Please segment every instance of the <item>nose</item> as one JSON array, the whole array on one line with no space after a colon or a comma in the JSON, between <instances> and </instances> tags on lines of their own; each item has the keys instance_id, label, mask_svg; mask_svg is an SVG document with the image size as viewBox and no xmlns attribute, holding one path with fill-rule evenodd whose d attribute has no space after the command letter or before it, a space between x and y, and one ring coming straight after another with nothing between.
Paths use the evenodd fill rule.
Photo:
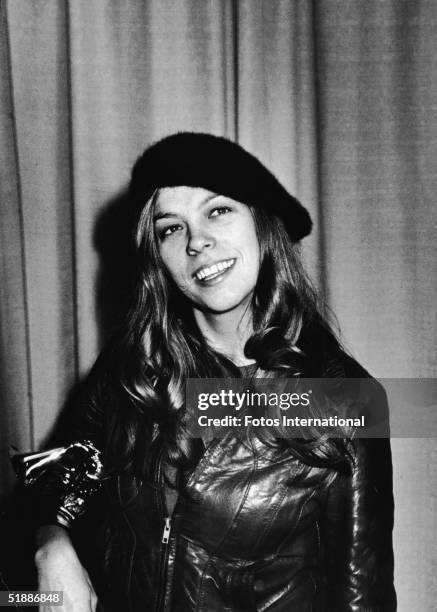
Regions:
<instances>
[{"instance_id":1,"label":"nose","mask_svg":"<svg viewBox=\"0 0 437 612\"><path fill-rule=\"evenodd\" d=\"M194 256L200 253L205 249L213 247L215 244L215 240L212 235L208 232L203 227L199 226L200 227L192 227L189 229L188 240L186 249L187 255Z\"/></svg>"}]
</instances>

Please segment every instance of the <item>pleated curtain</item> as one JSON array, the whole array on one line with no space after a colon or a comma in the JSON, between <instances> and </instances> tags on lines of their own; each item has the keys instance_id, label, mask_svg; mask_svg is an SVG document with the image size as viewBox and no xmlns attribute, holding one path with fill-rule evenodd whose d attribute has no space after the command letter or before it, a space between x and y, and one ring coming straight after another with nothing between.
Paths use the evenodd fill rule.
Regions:
<instances>
[{"instance_id":1,"label":"pleated curtain","mask_svg":"<svg viewBox=\"0 0 437 612\"><path fill-rule=\"evenodd\" d=\"M260 158L310 210L316 226L303 248L308 269L338 317L346 347L377 377L435 377L437 372L436 341L437 317L436 199L437 187L437 3L432 0L18 0L1 0L0 79L0 356L0 493L9 493L14 479L7 459L12 446L21 451L38 448L47 437L71 388L86 373L109 334L101 319L102 299L112 299L101 290L103 257L97 229L106 210L122 200L133 162L145 147L166 134L180 130L205 131L235 139ZM437 547L436 439L393 440L396 505L395 552L400 611L432 610L437 598L435 570ZM112 251L116 275L118 242L115 234Z\"/></svg>"}]
</instances>

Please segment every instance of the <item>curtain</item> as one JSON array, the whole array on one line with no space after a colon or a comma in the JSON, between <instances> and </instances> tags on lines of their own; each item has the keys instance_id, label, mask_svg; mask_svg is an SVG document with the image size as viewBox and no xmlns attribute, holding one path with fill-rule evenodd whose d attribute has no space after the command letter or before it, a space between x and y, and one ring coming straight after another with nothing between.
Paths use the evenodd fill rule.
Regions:
<instances>
[{"instance_id":1,"label":"curtain","mask_svg":"<svg viewBox=\"0 0 437 612\"><path fill-rule=\"evenodd\" d=\"M260 158L309 208L316 226L312 236L305 241L304 254L309 270L338 317L345 344L366 368L379 377L436 377L437 282L436 278L437 106L437 4L431 0L99 0L1 0L0 70L0 259L1 356L0 493L9 492L13 481L8 458L12 446L23 451L37 448L46 439L73 385L87 372L112 327L101 315L111 300L111 274L121 276L116 231L102 244L99 232L108 209L121 206L132 163L148 144L176 130L206 131L235 139ZM393 440L396 511L395 546L399 610L431 610L437 597L435 568L437 522L435 476L436 440L426 439ZM110 256L111 271L101 275L105 256Z\"/></svg>"}]
</instances>

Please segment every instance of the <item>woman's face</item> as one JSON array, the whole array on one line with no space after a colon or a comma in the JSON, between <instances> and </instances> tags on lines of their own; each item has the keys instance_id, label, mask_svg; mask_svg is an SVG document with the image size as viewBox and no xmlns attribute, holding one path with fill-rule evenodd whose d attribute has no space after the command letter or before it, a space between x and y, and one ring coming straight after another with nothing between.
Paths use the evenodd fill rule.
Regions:
<instances>
[{"instance_id":1,"label":"woman's face","mask_svg":"<svg viewBox=\"0 0 437 612\"><path fill-rule=\"evenodd\" d=\"M155 229L162 261L172 279L178 287L197 309L218 314L238 309L244 310L250 302L257 281L260 264L260 250L253 215L248 206L225 196L218 195L203 188L180 186L160 189L155 208Z\"/></svg>"}]
</instances>

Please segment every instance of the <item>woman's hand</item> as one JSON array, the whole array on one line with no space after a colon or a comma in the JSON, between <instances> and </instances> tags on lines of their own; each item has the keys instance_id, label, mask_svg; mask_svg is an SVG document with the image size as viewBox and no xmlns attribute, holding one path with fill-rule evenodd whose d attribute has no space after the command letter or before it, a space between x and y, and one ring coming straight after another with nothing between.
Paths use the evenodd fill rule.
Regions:
<instances>
[{"instance_id":1,"label":"woman's hand","mask_svg":"<svg viewBox=\"0 0 437 612\"><path fill-rule=\"evenodd\" d=\"M97 603L97 597L94 590L87 572L80 562L66 530L59 526L52 525L39 528L37 534L37 551L35 555L35 561L38 573L38 587L40 591L63 591L63 603L62 610L68 612L95 612ZM56 612L60 608L42 604L39 609L45 612L51 611Z\"/></svg>"}]
</instances>

